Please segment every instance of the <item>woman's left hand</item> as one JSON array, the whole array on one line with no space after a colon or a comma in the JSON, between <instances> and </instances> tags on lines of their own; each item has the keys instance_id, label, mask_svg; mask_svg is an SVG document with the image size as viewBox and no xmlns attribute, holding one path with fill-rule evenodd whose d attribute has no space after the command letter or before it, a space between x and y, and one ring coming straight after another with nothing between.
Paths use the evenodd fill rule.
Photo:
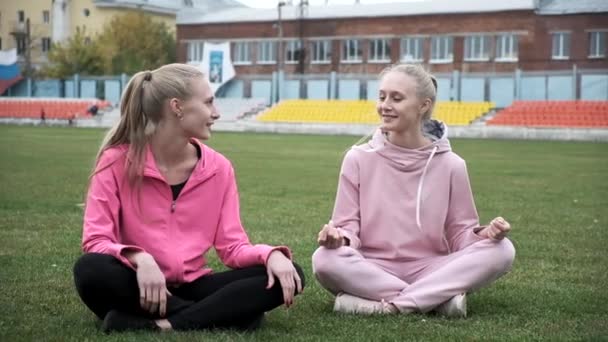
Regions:
<instances>
[{"instance_id":1,"label":"woman's left hand","mask_svg":"<svg viewBox=\"0 0 608 342\"><path fill-rule=\"evenodd\" d=\"M281 251L276 250L271 252L267 260L266 269L267 267L268 281L266 289L270 289L274 285L275 277L279 281L283 291L284 303L288 308L292 305L296 293L301 293L302 289L301 280L291 260L289 260Z\"/></svg>"},{"instance_id":2,"label":"woman's left hand","mask_svg":"<svg viewBox=\"0 0 608 342\"><path fill-rule=\"evenodd\" d=\"M492 240L496 240L498 241L504 239L511 230L511 227L509 223L501 217L497 217L491 221L489 225L484 229L484 235L488 238Z\"/></svg>"}]
</instances>

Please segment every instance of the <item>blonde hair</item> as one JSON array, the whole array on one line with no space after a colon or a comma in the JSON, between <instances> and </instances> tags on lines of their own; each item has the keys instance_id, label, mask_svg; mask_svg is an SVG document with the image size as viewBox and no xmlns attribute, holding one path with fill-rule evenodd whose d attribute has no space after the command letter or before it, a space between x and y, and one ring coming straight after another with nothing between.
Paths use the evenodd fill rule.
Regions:
<instances>
[{"instance_id":1,"label":"blonde hair","mask_svg":"<svg viewBox=\"0 0 608 342\"><path fill-rule=\"evenodd\" d=\"M176 63L165 65L153 71L142 71L135 74L128 83L123 93L120 108L120 120L108 131L103 140L96 157L95 164L91 177L97 172L95 169L103 152L109 148L128 143L127 161L126 165L129 184L136 187L141 182L145 159L145 149L150 137L154 134L159 123L163 118L163 110L166 100L176 98L187 100L192 96L191 87L191 81L196 78L205 76L199 69L189 65Z\"/></svg>"},{"instance_id":2,"label":"blonde hair","mask_svg":"<svg viewBox=\"0 0 608 342\"><path fill-rule=\"evenodd\" d=\"M417 96L421 99L429 98L431 101L431 107L422 116L422 122L430 120L435 106L437 93L437 82L435 77L429 73L421 66L417 64L413 64L398 63L389 66L382 70L379 75L380 80L387 74L391 72L401 72L413 78L416 82L416 90ZM357 141L354 145L360 145L369 140L373 135L377 128Z\"/></svg>"}]
</instances>

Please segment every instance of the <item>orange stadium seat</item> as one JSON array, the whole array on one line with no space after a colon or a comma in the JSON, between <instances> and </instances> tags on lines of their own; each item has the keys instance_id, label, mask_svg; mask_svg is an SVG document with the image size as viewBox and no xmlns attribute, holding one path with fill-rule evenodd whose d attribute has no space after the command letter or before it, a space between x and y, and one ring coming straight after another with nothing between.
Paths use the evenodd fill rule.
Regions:
<instances>
[{"instance_id":1,"label":"orange stadium seat","mask_svg":"<svg viewBox=\"0 0 608 342\"><path fill-rule=\"evenodd\" d=\"M608 101L594 101L579 100L575 101L516 101L510 106L498 112L496 116L487 122L490 125L528 126L545 127L608 127Z\"/></svg>"},{"instance_id":2,"label":"orange stadium seat","mask_svg":"<svg viewBox=\"0 0 608 342\"><path fill-rule=\"evenodd\" d=\"M32 118L36 119L40 118L43 110L47 119L66 119L90 116L88 109L91 105L95 104L101 109L108 107L110 105L108 101L97 100L93 99L66 99L62 98L52 99L22 98L0 98L0 117L9 118Z\"/></svg>"}]
</instances>

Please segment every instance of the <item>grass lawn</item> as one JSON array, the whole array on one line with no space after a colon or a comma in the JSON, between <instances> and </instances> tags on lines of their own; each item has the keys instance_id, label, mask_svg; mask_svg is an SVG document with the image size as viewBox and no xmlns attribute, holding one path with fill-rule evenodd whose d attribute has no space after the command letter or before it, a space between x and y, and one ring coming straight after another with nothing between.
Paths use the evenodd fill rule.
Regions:
<instances>
[{"instance_id":1,"label":"grass lawn","mask_svg":"<svg viewBox=\"0 0 608 342\"><path fill-rule=\"evenodd\" d=\"M82 203L89 170L104 131L89 129L4 126L0 130L0 341L83 341L102 340L106 341L277 340L359 340L363 341L404 340L608 340L608 144L479 140L453 140L453 149L467 161L478 210L483 223L501 214L515 227L511 237L518 251L513 270L495 284L469 297L469 319L449 320L434 316L355 317L333 314L332 299L313 279L310 262L318 230L331 214L342 153L359 138L345 137L215 133L209 144L234 162L239 186L243 221L253 242L291 245L296 259L306 271L308 286L291 310L281 308L270 313L262 330L247 335L228 331L156 334L132 333L107 336L97 330L95 317L80 301L75 291L71 272L73 263L80 254L82 211L76 204ZM211 258L213 265L220 270L216 258Z\"/></svg>"}]
</instances>

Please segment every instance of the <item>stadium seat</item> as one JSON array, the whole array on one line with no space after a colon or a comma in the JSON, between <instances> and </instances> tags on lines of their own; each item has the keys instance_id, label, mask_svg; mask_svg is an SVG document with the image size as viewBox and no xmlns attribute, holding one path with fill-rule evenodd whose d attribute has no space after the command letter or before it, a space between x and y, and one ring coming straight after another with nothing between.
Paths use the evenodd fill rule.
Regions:
<instances>
[{"instance_id":1,"label":"stadium seat","mask_svg":"<svg viewBox=\"0 0 608 342\"><path fill-rule=\"evenodd\" d=\"M341 123L364 124L379 124L379 119L376 109L376 101L347 100L285 100L274 106L256 118L261 122L289 122L312 123ZM436 104L433 116L449 125L467 125L492 109L495 104L488 102L440 102Z\"/></svg>"},{"instance_id":2,"label":"stadium seat","mask_svg":"<svg viewBox=\"0 0 608 342\"><path fill-rule=\"evenodd\" d=\"M255 98L216 98L214 103L215 103L216 108L221 116L221 121L234 121L242 118L249 113L256 113L267 108L265 99Z\"/></svg>"},{"instance_id":3,"label":"stadium seat","mask_svg":"<svg viewBox=\"0 0 608 342\"><path fill-rule=\"evenodd\" d=\"M66 119L88 117L92 116L87 111L93 105L97 105L98 109L103 109L109 106L109 102L96 99L76 99L54 98L6 98L0 98L0 117L9 118L30 118L39 119L43 110L46 119Z\"/></svg>"},{"instance_id":4,"label":"stadium seat","mask_svg":"<svg viewBox=\"0 0 608 342\"><path fill-rule=\"evenodd\" d=\"M487 122L490 125L530 126L533 127L608 127L608 101L592 101L579 100L575 101L516 101L510 106L498 112L496 116Z\"/></svg>"}]
</instances>

